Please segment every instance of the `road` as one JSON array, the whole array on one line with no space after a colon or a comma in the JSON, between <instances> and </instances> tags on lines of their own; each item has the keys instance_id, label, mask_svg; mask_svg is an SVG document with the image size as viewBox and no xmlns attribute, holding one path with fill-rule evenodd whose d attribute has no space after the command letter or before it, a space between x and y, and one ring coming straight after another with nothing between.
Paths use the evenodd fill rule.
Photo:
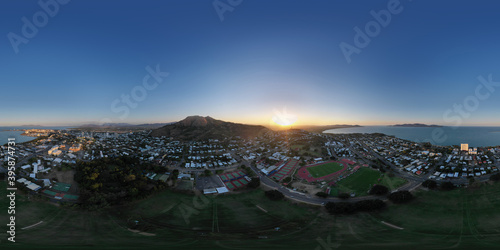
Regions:
<instances>
[{"instance_id":1,"label":"road","mask_svg":"<svg viewBox=\"0 0 500 250\"><path fill-rule=\"evenodd\" d=\"M284 187L267 176L262 174L258 169L247 162L243 162L248 166L259 176L261 183L269 188L278 190L284 194L286 198L293 200L314 205L322 205L327 202L337 202L341 201L350 202L355 202L363 200L379 199L383 199L386 197L376 196L371 196L373 195L358 197L350 198L346 200L334 197L324 198L317 197L314 195L301 193L296 191L291 190L285 187ZM412 190L421 184L421 182L410 181L405 185L397 190Z\"/></svg>"}]
</instances>

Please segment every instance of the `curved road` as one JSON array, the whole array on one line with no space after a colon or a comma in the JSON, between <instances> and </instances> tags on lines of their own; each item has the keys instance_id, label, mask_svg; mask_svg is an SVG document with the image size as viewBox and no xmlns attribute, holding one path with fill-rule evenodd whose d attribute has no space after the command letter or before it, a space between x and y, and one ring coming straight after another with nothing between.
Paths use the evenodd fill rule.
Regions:
<instances>
[{"instance_id":1,"label":"curved road","mask_svg":"<svg viewBox=\"0 0 500 250\"><path fill-rule=\"evenodd\" d=\"M246 165L251 167L251 168L257 175L260 179L262 184L272 189L278 190L284 194L289 199L297 201L314 205L323 205L327 202L337 202L341 201L350 202L354 202L363 200L380 199L384 200L387 198L384 196L373 196L373 195L358 197L350 198L345 200L338 198L334 197L324 198L317 197L314 195L301 193L296 191L291 190L281 185L265 175L261 174L261 172L253 166L247 162L245 162ZM408 183L402 187L397 190L412 190L419 186L421 183L420 181L408 180Z\"/></svg>"}]
</instances>

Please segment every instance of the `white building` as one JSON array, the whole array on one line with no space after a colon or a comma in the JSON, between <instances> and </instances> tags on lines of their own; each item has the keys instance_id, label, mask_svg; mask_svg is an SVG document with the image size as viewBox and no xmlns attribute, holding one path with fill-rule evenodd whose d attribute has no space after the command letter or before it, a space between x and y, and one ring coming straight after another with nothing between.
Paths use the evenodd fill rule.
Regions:
<instances>
[{"instance_id":1,"label":"white building","mask_svg":"<svg viewBox=\"0 0 500 250\"><path fill-rule=\"evenodd\" d=\"M62 152L63 151L59 150L59 146L55 146L51 148L48 152L49 155L59 156Z\"/></svg>"},{"instance_id":2,"label":"white building","mask_svg":"<svg viewBox=\"0 0 500 250\"><path fill-rule=\"evenodd\" d=\"M477 153L477 148L469 148L468 151L469 154L476 155Z\"/></svg>"}]
</instances>

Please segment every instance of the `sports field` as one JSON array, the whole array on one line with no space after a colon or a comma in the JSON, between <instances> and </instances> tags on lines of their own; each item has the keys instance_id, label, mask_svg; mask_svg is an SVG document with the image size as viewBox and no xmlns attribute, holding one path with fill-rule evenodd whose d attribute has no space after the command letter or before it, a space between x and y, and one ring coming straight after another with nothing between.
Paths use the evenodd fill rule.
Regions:
<instances>
[{"instance_id":1,"label":"sports field","mask_svg":"<svg viewBox=\"0 0 500 250\"><path fill-rule=\"evenodd\" d=\"M292 172L297 166L299 162L299 161L295 159L291 159L293 160L288 161L285 166L284 166L277 172L273 175L272 174L272 178L276 179L276 180L280 181L282 180Z\"/></svg>"},{"instance_id":2,"label":"sports field","mask_svg":"<svg viewBox=\"0 0 500 250\"><path fill-rule=\"evenodd\" d=\"M382 174L380 171L369 168L363 167L353 174L345 179L338 182L335 188L340 192L350 193L352 192L356 193L356 196L361 196L366 195L371 187L375 184L380 184L386 186L391 190L397 189L399 187L405 184L406 180L396 177L390 177L386 174Z\"/></svg>"},{"instance_id":3,"label":"sports field","mask_svg":"<svg viewBox=\"0 0 500 250\"><path fill-rule=\"evenodd\" d=\"M336 162L331 162L319 165L310 167L307 168L307 170L311 175L312 177L316 178L328 175L336 172L341 170L345 167L344 166Z\"/></svg>"},{"instance_id":4,"label":"sports field","mask_svg":"<svg viewBox=\"0 0 500 250\"><path fill-rule=\"evenodd\" d=\"M500 243L499 233L500 217L500 184L487 185L474 189L461 189L448 192L434 191L416 191L416 200L404 205L389 205L387 209L376 213L359 213L351 215L333 216L325 213L324 209L297 205L287 201L273 202L265 198L261 189L236 195L218 196L208 196L206 203L189 195L165 191L144 200L134 202L128 205L98 212L88 212L55 206L41 201L34 202L18 192L16 199L17 235L15 244L8 243L5 238L0 240L3 249L145 249L249 249L453 249L496 249ZM5 183L0 181L0 195L6 196ZM127 230L128 226L134 225L137 220L138 226L135 231ZM0 213L0 221L7 221L7 213ZM40 222L44 222L29 229L21 228ZM0 199L0 205L7 206L6 199ZM401 228L397 229L382 223L382 221ZM279 231L274 230L274 226L281 226Z\"/></svg>"}]
</instances>

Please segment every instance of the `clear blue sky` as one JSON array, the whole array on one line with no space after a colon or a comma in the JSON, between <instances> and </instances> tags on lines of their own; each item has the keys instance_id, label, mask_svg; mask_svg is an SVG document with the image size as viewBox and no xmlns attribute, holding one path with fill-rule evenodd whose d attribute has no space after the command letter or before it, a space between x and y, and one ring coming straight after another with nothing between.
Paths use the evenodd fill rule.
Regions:
<instances>
[{"instance_id":1,"label":"clear blue sky","mask_svg":"<svg viewBox=\"0 0 500 250\"><path fill-rule=\"evenodd\" d=\"M13 48L9 34L23 37L23 16L32 21L34 16L43 22L42 7L35 1L9 1L0 2L0 29L3 34L0 44L1 72L0 125L40 124L44 125L77 124L103 121L137 123L176 121L190 115L206 115L225 120L265 125L277 111L285 109L298 117L298 124L332 124L345 123L369 125L413 122L451 124L458 118L466 125L500 125L500 86L492 94L484 87L479 93L489 96L474 103L474 97L480 75L500 82L500 14L500 1L400 1L397 14L391 14L391 19L358 54L351 54L349 64L339 46L343 42L354 46L355 26L364 30L367 23L376 19L369 12L386 10L393 1L287 0L246 0L224 13L222 22L211 0L145 1L87 1L74 0L60 7L27 43L18 44L18 54ZM119 98L140 88L148 65L170 74L133 108ZM467 100L474 106L468 117L453 111L445 121L442 116L456 104L462 104Z\"/></svg>"}]
</instances>

